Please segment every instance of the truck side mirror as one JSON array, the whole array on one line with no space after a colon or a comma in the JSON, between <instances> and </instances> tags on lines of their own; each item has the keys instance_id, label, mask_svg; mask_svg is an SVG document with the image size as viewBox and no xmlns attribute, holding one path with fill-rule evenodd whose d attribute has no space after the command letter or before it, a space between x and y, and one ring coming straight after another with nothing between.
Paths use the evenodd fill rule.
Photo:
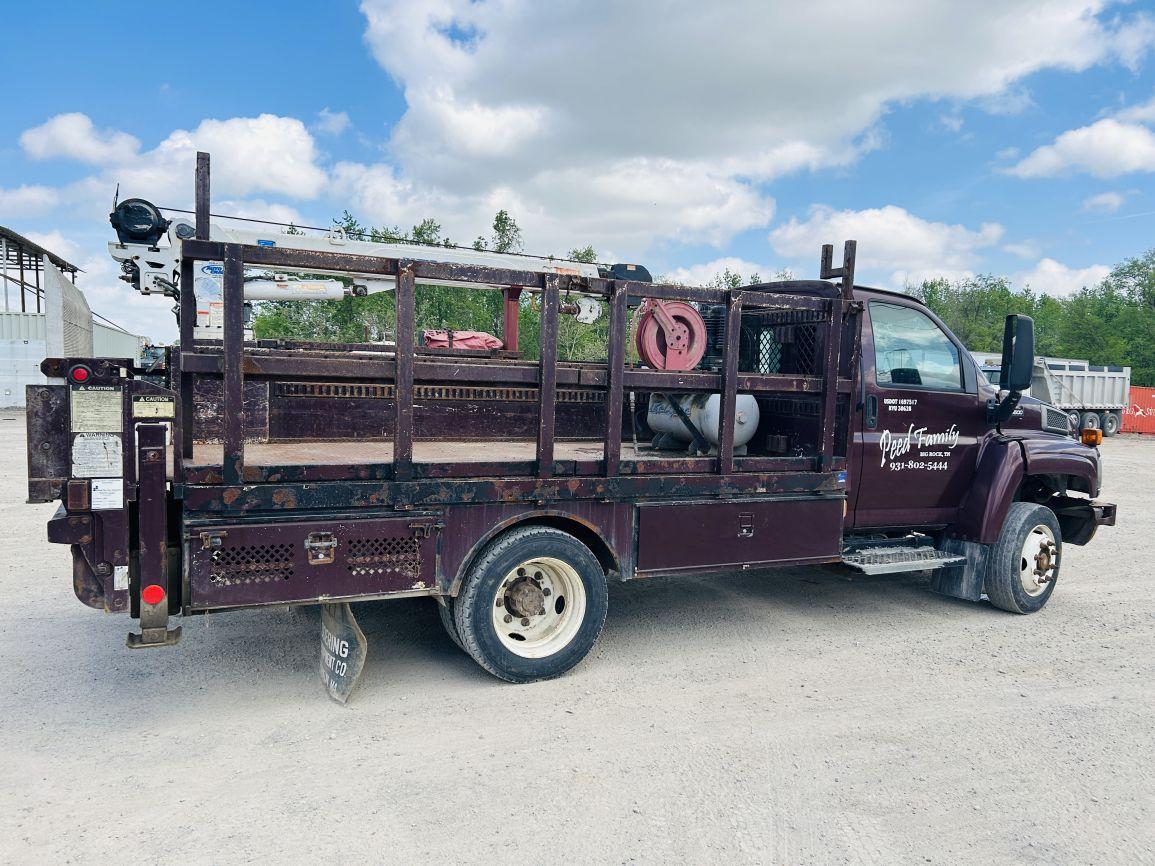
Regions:
<instances>
[{"instance_id":1,"label":"truck side mirror","mask_svg":"<svg viewBox=\"0 0 1155 866\"><path fill-rule=\"evenodd\" d=\"M999 383L1000 389L1015 392L1022 392L1031 386L1034 361L1034 344L1033 321L1029 316L1011 314L1007 316L1005 322Z\"/></svg>"}]
</instances>

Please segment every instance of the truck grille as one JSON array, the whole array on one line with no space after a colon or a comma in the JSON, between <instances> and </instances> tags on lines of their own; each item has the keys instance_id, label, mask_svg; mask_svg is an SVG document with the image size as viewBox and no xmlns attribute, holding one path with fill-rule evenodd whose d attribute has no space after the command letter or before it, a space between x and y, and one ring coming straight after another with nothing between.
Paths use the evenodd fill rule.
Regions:
<instances>
[{"instance_id":1,"label":"truck grille","mask_svg":"<svg viewBox=\"0 0 1155 866\"><path fill-rule=\"evenodd\" d=\"M1051 406L1044 406L1042 424L1044 430L1050 432L1066 435L1071 435L1070 420L1066 412Z\"/></svg>"}]
</instances>

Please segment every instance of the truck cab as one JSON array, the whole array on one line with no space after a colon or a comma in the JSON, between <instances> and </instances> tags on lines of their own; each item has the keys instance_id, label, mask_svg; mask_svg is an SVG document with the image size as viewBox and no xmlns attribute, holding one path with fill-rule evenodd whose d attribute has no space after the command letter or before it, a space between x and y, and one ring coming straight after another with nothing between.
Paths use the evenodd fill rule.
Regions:
<instances>
[{"instance_id":1,"label":"truck cab","mask_svg":"<svg viewBox=\"0 0 1155 866\"><path fill-rule=\"evenodd\" d=\"M1114 507L1092 502L1100 490L1102 472L1099 450L1074 438L1067 413L1034 398L1021 395L1004 419L995 417L1001 389L987 380L972 356L934 313L912 296L856 286L854 297L863 304L858 402L854 423L846 533L849 563L854 565L857 544L877 547L901 537L928 539L943 556L953 555L955 566L940 568L933 579L936 590L974 600L983 595L983 570L988 554L999 541L1011 511L1023 512L1034 505L1052 513L1061 531L1054 539L1041 529L1035 535L1058 550L1062 541L1085 545L1099 525L1114 523ZM1029 605L1016 605L1036 610L1054 586L1049 581ZM908 564L917 567L921 556Z\"/></svg>"}]
</instances>

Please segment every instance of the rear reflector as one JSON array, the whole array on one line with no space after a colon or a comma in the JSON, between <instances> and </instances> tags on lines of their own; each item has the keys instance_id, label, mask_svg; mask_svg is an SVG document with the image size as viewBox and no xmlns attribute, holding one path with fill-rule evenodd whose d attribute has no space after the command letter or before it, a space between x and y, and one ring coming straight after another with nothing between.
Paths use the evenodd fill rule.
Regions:
<instances>
[{"instance_id":1,"label":"rear reflector","mask_svg":"<svg viewBox=\"0 0 1155 866\"><path fill-rule=\"evenodd\" d=\"M81 365L76 365L70 369L69 376L73 382L80 384L88 381L91 376L91 371L88 367Z\"/></svg>"},{"instance_id":2,"label":"rear reflector","mask_svg":"<svg viewBox=\"0 0 1155 866\"><path fill-rule=\"evenodd\" d=\"M165 590L159 585L153 584L144 587L141 593L141 599L145 604L152 605L160 604L165 598Z\"/></svg>"}]
</instances>

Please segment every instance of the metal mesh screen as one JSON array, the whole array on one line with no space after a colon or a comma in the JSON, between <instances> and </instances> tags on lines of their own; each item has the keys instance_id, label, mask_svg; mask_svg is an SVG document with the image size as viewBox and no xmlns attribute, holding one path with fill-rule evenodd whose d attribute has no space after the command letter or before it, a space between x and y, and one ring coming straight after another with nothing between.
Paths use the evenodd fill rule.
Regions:
<instances>
[{"instance_id":1,"label":"metal mesh screen","mask_svg":"<svg viewBox=\"0 0 1155 866\"><path fill-rule=\"evenodd\" d=\"M210 573L210 580L214 583L225 586L257 582L266 582L291 578L294 574L295 544L280 543L278 544L225 547L213 551Z\"/></svg>"},{"instance_id":2,"label":"metal mesh screen","mask_svg":"<svg viewBox=\"0 0 1155 866\"><path fill-rule=\"evenodd\" d=\"M820 359L821 342L819 334L823 319L811 311L762 311L754 309L743 311L740 340L739 369L744 372L769 374L816 375L821 368Z\"/></svg>"},{"instance_id":3,"label":"metal mesh screen","mask_svg":"<svg viewBox=\"0 0 1155 866\"><path fill-rule=\"evenodd\" d=\"M421 551L419 539L413 538L390 537L392 538L375 538L351 539L348 543L346 562L348 570L355 575L390 574L402 574L416 579L421 575Z\"/></svg>"}]
</instances>

